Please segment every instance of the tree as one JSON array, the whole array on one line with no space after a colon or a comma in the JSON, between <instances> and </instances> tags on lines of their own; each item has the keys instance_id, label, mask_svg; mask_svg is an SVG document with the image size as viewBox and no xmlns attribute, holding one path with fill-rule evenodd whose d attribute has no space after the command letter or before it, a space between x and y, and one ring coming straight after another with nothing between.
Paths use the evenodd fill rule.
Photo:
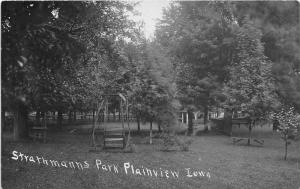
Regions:
<instances>
[{"instance_id":1,"label":"tree","mask_svg":"<svg viewBox=\"0 0 300 189\"><path fill-rule=\"evenodd\" d=\"M131 59L135 64L134 75L132 81L131 79L130 101L133 102L132 107L138 117L138 121L150 121L150 131L151 129L152 122L157 122L164 132L171 131L175 121L176 123L176 111L173 105L174 101L174 93L175 85L172 70L172 66L168 59L165 55L163 49L157 44L153 42L143 41L138 48L131 47Z\"/></svg>"},{"instance_id":2,"label":"tree","mask_svg":"<svg viewBox=\"0 0 300 189\"><path fill-rule=\"evenodd\" d=\"M232 57L232 62L229 67L230 73L229 79L225 84L223 91L227 98L224 105L231 110L242 110L246 111L253 116L265 116L267 112L275 108L277 97L274 91L274 81L271 75L271 68L272 64L264 55L264 49L261 40L261 32L246 20L240 27L236 26L236 30L234 32L234 39L235 43L234 48L234 53Z\"/></svg>"},{"instance_id":3,"label":"tree","mask_svg":"<svg viewBox=\"0 0 300 189\"><path fill-rule=\"evenodd\" d=\"M299 28L299 3L295 1L283 2L274 2L234 2L235 8L234 14L238 21L241 22L246 19L250 19L256 27L262 31L262 35L261 40L264 45L264 54L273 62L272 69L273 76L275 80L276 93L280 96L281 103L294 106L297 111L299 111L300 94L299 85L299 72L300 62L299 56L300 44L299 35L300 37Z\"/></svg>"},{"instance_id":4,"label":"tree","mask_svg":"<svg viewBox=\"0 0 300 189\"><path fill-rule=\"evenodd\" d=\"M290 108L285 108L278 112L273 114L272 116L274 120L275 119L278 120L279 124L278 128L278 132L280 132L281 136L285 143L285 151L284 160L287 160L287 155L288 145L292 144L291 143L291 140L297 140L297 139L300 135L300 126L299 113L298 116L295 112L295 111L294 107L288 107Z\"/></svg>"},{"instance_id":5,"label":"tree","mask_svg":"<svg viewBox=\"0 0 300 189\"><path fill-rule=\"evenodd\" d=\"M164 47L168 49L170 54L173 58L173 62L177 72L177 82L180 100L188 107L190 112L194 108L198 109L201 108L204 112L204 122L207 131L207 122L209 109L217 104L222 98L222 86L228 75L227 67L231 61L231 54L232 36L231 29L232 19L228 11L227 3L223 4L206 2L180 2L171 4L170 8L164 11L164 17L160 22L156 34L156 38Z\"/></svg>"},{"instance_id":6,"label":"tree","mask_svg":"<svg viewBox=\"0 0 300 189\"><path fill-rule=\"evenodd\" d=\"M2 101L7 103L3 105L10 108L20 120L16 122L15 133L16 140L19 136L26 134L26 125L22 124L26 118L26 115L29 110L47 111L51 109L61 112L75 107L84 101L89 101L88 97L98 85L90 85L89 91L85 91L85 86L95 79L93 75L84 76L84 73L88 73L93 66L102 63L107 60L108 68L116 70L119 66L120 50L115 46L117 42L126 37L130 37L129 33L134 29L126 16L126 11L132 10L132 5L129 3L100 1L102 2L4 2L2 8L3 53L2 60ZM103 90L107 85L102 84L98 90ZM97 74L108 78L107 74Z\"/></svg>"},{"instance_id":7,"label":"tree","mask_svg":"<svg viewBox=\"0 0 300 189\"><path fill-rule=\"evenodd\" d=\"M10 111L14 112L15 120L14 135L16 139L20 136L26 135L26 114L30 109L32 102L32 98L39 100L39 98L36 98L38 92L42 97L41 90L46 88L53 91L53 68L57 68L59 64L55 64L56 60L69 44L71 46L72 42L68 43L67 41L58 47L58 40L55 36L62 33L55 33L41 24L51 22L54 18L51 12L57 8L55 3L33 2L4 2L2 8L2 27L3 37L2 44L3 48L2 61L2 99L4 103L3 106L7 107ZM51 58L49 58L51 52ZM48 91L42 91L46 93ZM49 96L44 97L48 98Z\"/></svg>"}]
</instances>

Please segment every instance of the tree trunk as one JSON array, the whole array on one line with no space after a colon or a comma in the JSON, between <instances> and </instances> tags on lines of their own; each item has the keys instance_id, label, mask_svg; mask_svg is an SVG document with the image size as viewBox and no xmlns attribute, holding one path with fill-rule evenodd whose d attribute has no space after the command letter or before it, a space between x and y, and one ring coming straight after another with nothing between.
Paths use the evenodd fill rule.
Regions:
<instances>
[{"instance_id":1,"label":"tree trunk","mask_svg":"<svg viewBox=\"0 0 300 189\"><path fill-rule=\"evenodd\" d=\"M98 119L101 120L103 122L107 121L105 119L105 112L103 110L100 114L101 117Z\"/></svg>"},{"instance_id":2,"label":"tree trunk","mask_svg":"<svg viewBox=\"0 0 300 189\"><path fill-rule=\"evenodd\" d=\"M92 113L92 120L94 124L95 121L95 110L93 108Z\"/></svg>"},{"instance_id":3,"label":"tree trunk","mask_svg":"<svg viewBox=\"0 0 300 189\"><path fill-rule=\"evenodd\" d=\"M72 111L69 111L68 120L70 124L72 121Z\"/></svg>"},{"instance_id":4,"label":"tree trunk","mask_svg":"<svg viewBox=\"0 0 300 189\"><path fill-rule=\"evenodd\" d=\"M47 127L47 118L48 120L47 113L49 112L41 112L42 122L42 127Z\"/></svg>"},{"instance_id":5,"label":"tree trunk","mask_svg":"<svg viewBox=\"0 0 300 189\"><path fill-rule=\"evenodd\" d=\"M110 115L109 117L110 114L108 106L107 109L107 113L106 111L107 117L107 122L111 121L110 120Z\"/></svg>"},{"instance_id":6,"label":"tree trunk","mask_svg":"<svg viewBox=\"0 0 300 189\"><path fill-rule=\"evenodd\" d=\"M193 121L192 116L193 118L193 112L190 110L187 111L188 116L188 120L186 120L188 124L188 134L189 136L193 134Z\"/></svg>"},{"instance_id":7,"label":"tree trunk","mask_svg":"<svg viewBox=\"0 0 300 189\"><path fill-rule=\"evenodd\" d=\"M285 135L285 153L284 160L287 160L287 156L288 142L288 137L286 133Z\"/></svg>"},{"instance_id":8,"label":"tree trunk","mask_svg":"<svg viewBox=\"0 0 300 189\"><path fill-rule=\"evenodd\" d=\"M13 123L13 137L15 141L19 140L19 139L28 137L28 130L26 122L27 122L27 111L25 106L19 105L15 111L13 113L14 122Z\"/></svg>"},{"instance_id":9,"label":"tree trunk","mask_svg":"<svg viewBox=\"0 0 300 189\"><path fill-rule=\"evenodd\" d=\"M136 117L137 121L137 129L139 133L140 131L140 117L137 113L137 119Z\"/></svg>"},{"instance_id":10,"label":"tree trunk","mask_svg":"<svg viewBox=\"0 0 300 189\"><path fill-rule=\"evenodd\" d=\"M113 115L113 120L115 123L116 119L116 110L114 108Z\"/></svg>"},{"instance_id":11,"label":"tree trunk","mask_svg":"<svg viewBox=\"0 0 300 189\"><path fill-rule=\"evenodd\" d=\"M58 111L57 124L57 126L60 130L62 127L62 125L63 115L61 111Z\"/></svg>"},{"instance_id":12,"label":"tree trunk","mask_svg":"<svg viewBox=\"0 0 300 189\"><path fill-rule=\"evenodd\" d=\"M279 125L279 121L275 119L273 121L273 131L277 131Z\"/></svg>"},{"instance_id":13,"label":"tree trunk","mask_svg":"<svg viewBox=\"0 0 300 189\"><path fill-rule=\"evenodd\" d=\"M2 106L1 115L1 119L2 131L5 130L6 125L5 124L5 110Z\"/></svg>"},{"instance_id":14,"label":"tree trunk","mask_svg":"<svg viewBox=\"0 0 300 189\"><path fill-rule=\"evenodd\" d=\"M204 110L204 115L203 119L204 123L204 131L207 132L208 132L208 123L207 125L208 121L208 107L209 106L205 105Z\"/></svg>"},{"instance_id":15,"label":"tree trunk","mask_svg":"<svg viewBox=\"0 0 300 189\"><path fill-rule=\"evenodd\" d=\"M52 112L52 120L55 121L56 119L56 112L54 112L56 111Z\"/></svg>"},{"instance_id":16,"label":"tree trunk","mask_svg":"<svg viewBox=\"0 0 300 189\"><path fill-rule=\"evenodd\" d=\"M232 134L232 110L228 109L226 109L224 113L224 121L223 128L223 132L231 136Z\"/></svg>"},{"instance_id":17,"label":"tree trunk","mask_svg":"<svg viewBox=\"0 0 300 189\"><path fill-rule=\"evenodd\" d=\"M42 127L44 127L45 123L45 115L46 113L42 111L41 113L40 111L41 121L42 122L40 122Z\"/></svg>"},{"instance_id":18,"label":"tree trunk","mask_svg":"<svg viewBox=\"0 0 300 189\"><path fill-rule=\"evenodd\" d=\"M39 125L40 123L41 112L40 111L36 111L36 125Z\"/></svg>"},{"instance_id":19,"label":"tree trunk","mask_svg":"<svg viewBox=\"0 0 300 189\"><path fill-rule=\"evenodd\" d=\"M150 121L150 144L152 144L152 121Z\"/></svg>"},{"instance_id":20,"label":"tree trunk","mask_svg":"<svg viewBox=\"0 0 300 189\"><path fill-rule=\"evenodd\" d=\"M121 107L119 107L119 122L121 119Z\"/></svg>"},{"instance_id":21,"label":"tree trunk","mask_svg":"<svg viewBox=\"0 0 300 189\"><path fill-rule=\"evenodd\" d=\"M75 123L77 118L76 115L76 111L74 111L73 116L74 121Z\"/></svg>"},{"instance_id":22,"label":"tree trunk","mask_svg":"<svg viewBox=\"0 0 300 189\"><path fill-rule=\"evenodd\" d=\"M161 126L159 122L158 125L158 131L161 132Z\"/></svg>"}]
</instances>

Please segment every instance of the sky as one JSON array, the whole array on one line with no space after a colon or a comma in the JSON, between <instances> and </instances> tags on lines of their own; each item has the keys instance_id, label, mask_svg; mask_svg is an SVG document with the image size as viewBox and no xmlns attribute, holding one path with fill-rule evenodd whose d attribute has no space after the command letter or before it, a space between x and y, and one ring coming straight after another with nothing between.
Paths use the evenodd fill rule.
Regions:
<instances>
[{"instance_id":1,"label":"sky","mask_svg":"<svg viewBox=\"0 0 300 189\"><path fill-rule=\"evenodd\" d=\"M157 19L163 18L162 17L162 11L164 7L167 7L170 1L166 0L141 0L139 5L136 6L136 10L142 15L138 16L135 16L134 20L135 19L142 21L145 23L144 27L144 31L146 38L150 38L153 37L155 29L155 24L157 23Z\"/></svg>"}]
</instances>

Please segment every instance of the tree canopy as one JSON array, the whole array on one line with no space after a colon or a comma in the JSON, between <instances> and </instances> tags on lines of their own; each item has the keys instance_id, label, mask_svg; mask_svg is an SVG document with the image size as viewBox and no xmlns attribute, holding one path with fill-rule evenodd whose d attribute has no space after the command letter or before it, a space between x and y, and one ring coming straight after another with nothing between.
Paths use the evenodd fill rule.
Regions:
<instances>
[{"instance_id":1,"label":"tree canopy","mask_svg":"<svg viewBox=\"0 0 300 189\"><path fill-rule=\"evenodd\" d=\"M29 111L56 111L60 113L74 111L92 111L103 94L112 93L123 93L131 100L130 109L145 121L155 121L167 128L176 124L177 118L176 114L181 105L190 112L195 109L204 111L204 121L206 125L209 110L221 107L231 111L246 110L255 115L264 115L267 111L276 110L281 105L294 106L298 112L300 107L299 46L299 4L294 2L174 2L163 13L163 17L157 24L155 37L152 41L144 38L140 29L140 25L129 18L129 13L134 11L135 3L116 1L76 2L24 2L2 2L2 31L2 107L13 113L21 126Z\"/></svg>"}]
</instances>

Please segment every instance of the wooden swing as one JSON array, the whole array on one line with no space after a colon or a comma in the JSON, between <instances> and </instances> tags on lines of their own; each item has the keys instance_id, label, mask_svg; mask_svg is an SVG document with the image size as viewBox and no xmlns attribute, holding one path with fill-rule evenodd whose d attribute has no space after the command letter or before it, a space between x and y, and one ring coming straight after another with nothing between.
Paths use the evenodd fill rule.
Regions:
<instances>
[{"instance_id":1,"label":"wooden swing","mask_svg":"<svg viewBox=\"0 0 300 189\"><path fill-rule=\"evenodd\" d=\"M111 94L103 95L102 98L101 102L99 103L96 115L96 118L93 124L92 139L93 142L92 146L96 149L100 145L96 143L96 127L100 128L100 122L99 120L101 112L105 113L104 114L103 125L103 149L114 148L118 148L125 149L126 145L130 144L129 143L130 137L130 132L129 121L127 118L128 130L129 130L127 138L127 143L126 140L125 132L124 115L124 110L126 115L128 119L128 102L124 95L120 94ZM108 125L104 123L108 120L108 118L109 114L108 109L109 104L108 97L119 97L120 101L120 110L119 114L121 115L121 128L119 127L115 127L111 128L106 126Z\"/></svg>"}]
</instances>

